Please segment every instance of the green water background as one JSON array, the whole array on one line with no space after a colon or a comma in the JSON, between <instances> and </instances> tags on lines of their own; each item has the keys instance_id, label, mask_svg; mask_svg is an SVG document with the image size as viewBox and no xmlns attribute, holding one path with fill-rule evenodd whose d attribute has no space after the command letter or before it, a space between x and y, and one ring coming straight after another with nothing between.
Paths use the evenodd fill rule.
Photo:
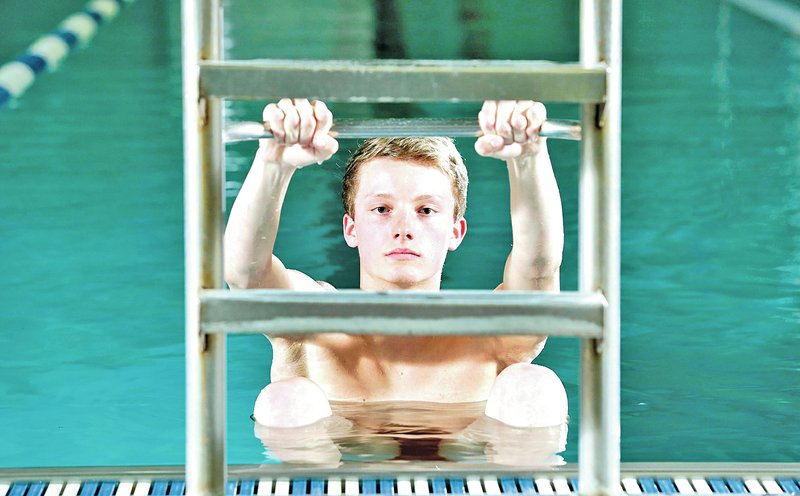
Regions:
<instances>
[{"instance_id":1,"label":"green water background","mask_svg":"<svg viewBox=\"0 0 800 496\"><path fill-rule=\"evenodd\" d=\"M622 455L624 461L800 461L800 366L798 362L800 311L800 46L797 39L718 0L626 0L624 15L622 233ZM99 33L91 45L72 54L57 73L42 75L23 99L0 112L0 265L3 277L0 302L0 466L181 464L184 457L183 243L179 8L175 2L138 0ZM322 58L457 58L577 60L577 1L397 1L393 12L383 12L382 43L374 43L378 17L370 0L346 0L297 3L235 1L227 4L226 49L229 57ZM291 185L277 251L288 265L345 288L357 285L355 254L341 242L337 183L345 151L328 166L304 170ZM502 165L475 156L468 141L458 141L470 170L469 234L463 246L449 258L444 277L445 288L490 288L497 284L510 243L506 178ZM255 396L268 379L270 350L264 337L229 338L228 459L231 463L260 463L264 458L248 417ZM80 0L35 3L7 0L0 4L0 62L19 56L31 42L85 4ZM552 142L551 150L564 202L566 241L561 287L577 288L577 144ZM573 419L565 459L577 460L578 389L577 340L552 339L539 361L558 372L567 387ZM477 105L378 106L334 105L336 116L391 115L472 116ZM230 205L249 165L252 143L228 147L226 192ZM226 105L230 119L258 118L260 101ZM550 105L551 117L577 118L574 105Z\"/></svg>"}]
</instances>

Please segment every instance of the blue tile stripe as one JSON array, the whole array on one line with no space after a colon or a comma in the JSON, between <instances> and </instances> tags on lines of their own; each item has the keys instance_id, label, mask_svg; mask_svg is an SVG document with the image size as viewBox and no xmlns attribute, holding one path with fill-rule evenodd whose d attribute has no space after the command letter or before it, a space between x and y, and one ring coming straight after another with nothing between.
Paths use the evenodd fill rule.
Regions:
<instances>
[{"instance_id":1,"label":"blue tile stripe","mask_svg":"<svg viewBox=\"0 0 800 496\"><path fill-rule=\"evenodd\" d=\"M747 490L743 480L738 478L726 478L727 485L733 493L737 493L741 494L746 493L750 492Z\"/></svg>"},{"instance_id":2,"label":"blue tile stripe","mask_svg":"<svg viewBox=\"0 0 800 496\"><path fill-rule=\"evenodd\" d=\"M183 496L185 493L185 481L181 480L175 480L170 483L169 491L168 492L168 496Z\"/></svg>"},{"instance_id":3,"label":"blue tile stripe","mask_svg":"<svg viewBox=\"0 0 800 496\"><path fill-rule=\"evenodd\" d=\"M24 496L27 491L29 483L25 482L19 482L11 485L10 491L7 494L7 496Z\"/></svg>"},{"instance_id":4,"label":"blue tile stripe","mask_svg":"<svg viewBox=\"0 0 800 496\"><path fill-rule=\"evenodd\" d=\"M379 493L382 495L390 495L394 494L394 480L390 478L381 478L379 482Z\"/></svg>"},{"instance_id":5,"label":"blue tile stripe","mask_svg":"<svg viewBox=\"0 0 800 496\"><path fill-rule=\"evenodd\" d=\"M653 478L646 477L643 477L638 480L644 494L656 494L660 492Z\"/></svg>"},{"instance_id":6,"label":"blue tile stripe","mask_svg":"<svg viewBox=\"0 0 800 496\"><path fill-rule=\"evenodd\" d=\"M165 480L157 480L152 483L151 490L151 496L167 496L167 492L169 485L169 481ZM94 493L91 493L93 496Z\"/></svg>"},{"instance_id":7,"label":"blue tile stripe","mask_svg":"<svg viewBox=\"0 0 800 496\"><path fill-rule=\"evenodd\" d=\"M447 494L446 482L444 478L433 478L431 480L432 494Z\"/></svg>"},{"instance_id":8,"label":"blue tile stripe","mask_svg":"<svg viewBox=\"0 0 800 496\"><path fill-rule=\"evenodd\" d=\"M662 478L664 477L656 479L656 483L661 493L670 494L674 494L679 493L672 479L668 478Z\"/></svg>"},{"instance_id":9,"label":"blue tile stripe","mask_svg":"<svg viewBox=\"0 0 800 496\"><path fill-rule=\"evenodd\" d=\"M535 494L537 493L534 480L529 478L520 478L517 480L521 493L526 494Z\"/></svg>"},{"instance_id":10,"label":"blue tile stripe","mask_svg":"<svg viewBox=\"0 0 800 496\"><path fill-rule=\"evenodd\" d=\"M519 493L516 482L513 478L509 477L501 477L499 480L502 492L505 494L517 494Z\"/></svg>"},{"instance_id":11,"label":"blue tile stripe","mask_svg":"<svg viewBox=\"0 0 800 496\"><path fill-rule=\"evenodd\" d=\"M242 496L251 496L255 494L255 480L243 480L240 485L239 494Z\"/></svg>"},{"instance_id":12,"label":"blue tile stripe","mask_svg":"<svg viewBox=\"0 0 800 496\"><path fill-rule=\"evenodd\" d=\"M373 478L363 478L361 481L361 494L366 495L377 495L377 480Z\"/></svg>"},{"instance_id":13,"label":"blue tile stripe","mask_svg":"<svg viewBox=\"0 0 800 496\"><path fill-rule=\"evenodd\" d=\"M47 486L47 482L39 481L37 482L32 482L26 494L26 496L42 496Z\"/></svg>"},{"instance_id":14,"label":"blue tile stripe","mask_svg":"<svg viewBox=\"0 0 800 496\"><path fill-rule=\"evenodd\" d=\"M315 496L321 496L325 494L325 481L322 479L311 479L310 484L310 495Z\"/></svg>"},{"instance_id":15,"label":"blue tile stripe","mask_svg":"<svg viewBox=\"0 0 800 496\"><path fill-rule=\"evenodd\" d=\"M709 477L707 480L712 489L716 493L720 493L729 494L731 491L727 486L722 478L716 477Z\"/></svg>"},{"instance_id":16,"label":"blue tile stripe","mask_svg":"<svg viewBox=\"0 0 800 496\"><path fill-rule=\"evenodd\" d=\"M465 480L461 478L450 478L449 481L450 490L450 494L466 494Z\"/></svg>"},{"instance_id":17,"label":"blue tile stripe","mask_svg":"<svg viewBox=\"0 0 800 496\"><path fill-rule=\"evenodd\" d=\"M18 58L0 66L0 108L4 107L15 98L19 98L33 83L38 75L48 70L55 70L59 63L76 47L83 41L87 42L94 34L98 26L105 23L115 16L121 7L136 0L90 0L83 10L69 16L53 31L40 37Z\"/></svg>"},{"instance_id":18,"label":"blue tile stripe","mask_svg":"<svg viewBox=\"0 0 800 496\"><path fill-rule=\"evenodd\" d=\"M800 484L797 483L790 478L786 477L782 477L776 479L781 488L787 493L792 494L800 494Z\"/></svg>"},{"instance_id":19,"label":"blue tile stripe","mask_svg":"<svg viewBox=\"0 0 800 496\"><path fill-rule=\"evenodd\" d=\"M98 490L99 485L98 481L89 480L84 482L80 492L78 496L95 496ZM157 495L154 491L152 494Z\"/></svg>"},{"instance_id":20,"label":"blue tile stripe","mask_svg":"<svg viewBox=\"0 0 800 496\"><path fill-rule=\"evenodd\" d=\"M730 477L708 477L706 479L715 494L749 494L742 478ZM641 477L636 479L645 494L678 494L673 479L665 477ZM538 494L533 479L528 478L500 477L499 481L502 494L518 494L533 495ZM383 478L377 479L368 477L361 480L361 494L378 496L395 495L395 478ZM317 478L307 479L292 479L291 496L326 495L326 480ZM119 485L119 481L103 480L86 480L81 485L78 496L113 496ZM444 478L431 478L432 494L467 494L465 479L460 477ZM43 496L50 482L43 481L19 481L11 484L5 496ZM185 496L185 480L154 480L150 490L150 496ZM227 480L225 487L225 496L251 496L255 494L256 480ZM779 477L775 479L786 495L800 495L800 480L789 477ZM573 491L578 492L578 479L572 478L569 482Z\"/></svg>"}]
</instances>

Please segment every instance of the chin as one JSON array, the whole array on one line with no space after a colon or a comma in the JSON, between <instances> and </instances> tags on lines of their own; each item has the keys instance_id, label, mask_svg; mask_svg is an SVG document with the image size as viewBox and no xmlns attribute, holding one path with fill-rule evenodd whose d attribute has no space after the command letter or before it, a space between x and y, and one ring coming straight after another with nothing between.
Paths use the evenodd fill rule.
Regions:
<instances>
[{"instance_id":1,"label":"chin","mask_svg":"<svg viewBox=\"0 0 800 496\"><path fill-rule=\"evenodd\" d=\"M393 277L388 278L388 281L402 289L413 289L418 286L425 284L430 280L430 276L426 277L415 272L410 273L406 272L398 274L393 274Z\"/></svg>"}]
</instances>

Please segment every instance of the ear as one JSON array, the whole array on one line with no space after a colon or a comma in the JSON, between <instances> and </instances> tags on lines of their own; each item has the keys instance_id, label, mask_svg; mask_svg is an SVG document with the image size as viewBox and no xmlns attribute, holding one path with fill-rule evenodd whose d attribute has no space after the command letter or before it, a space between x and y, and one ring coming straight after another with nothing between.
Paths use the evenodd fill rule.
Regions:
<instances>
[{"instance_id":1,"label":"ear","mask_svg":"<svg viewBox=\"0 0 800 496\"><path fill-rule=\"evenodd\" d=\"M465 218L460 217L453 223L453 236L449 243L448 250L453 251L459 247L467 231L467 223Z\"/></svg>"},{"instance_id":2,"label":"ear","mask_svg":"<svg viewBox=\"0 0 800 496\"><path fill-rule=\"evenodd\" d=\"M358 246L356 233L355 232L355 224L354 219L345 213L343 217L343 234L346 242L349 247L354 248Z\"/></svg>"}]
</instances>

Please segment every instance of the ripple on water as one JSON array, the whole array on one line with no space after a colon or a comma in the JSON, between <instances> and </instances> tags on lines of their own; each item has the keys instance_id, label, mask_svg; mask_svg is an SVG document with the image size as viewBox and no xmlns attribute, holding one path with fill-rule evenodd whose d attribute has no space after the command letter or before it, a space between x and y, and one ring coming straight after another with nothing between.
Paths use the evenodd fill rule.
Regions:
<instances>
[{"instance_id":1,"label":"ripple on water","mask_svg":"<svg viewBox=\"0 0 800 496\"><path fill-rule=\"evenodd\" d=\"M265 454L268 462L300 463L332 467L347 462L392 462L409 464L432 461L528 467L547 467L565 464L560 454L566 448L567 424L549 427L527 428L511 427L484 415L485 402L464 403L396 402L359 403L355 402L333 402L332 407L334 415L310 425L296 428L281 428L269 427L256 423L254 431L265 447Z\"/></svg>"}]
</instances>

